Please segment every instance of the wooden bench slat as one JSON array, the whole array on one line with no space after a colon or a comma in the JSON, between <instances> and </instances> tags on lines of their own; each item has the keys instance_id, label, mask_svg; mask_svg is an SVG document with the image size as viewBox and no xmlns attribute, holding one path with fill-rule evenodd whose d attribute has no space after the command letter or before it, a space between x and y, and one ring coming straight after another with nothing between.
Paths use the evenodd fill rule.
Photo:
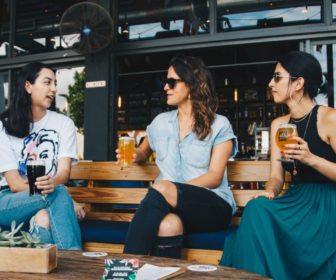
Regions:
<instances>
[{"instance_id":1,"label":"wooden bench slat","mask_svg":"<svg viewBox=\"0 0 336 280\"><path fill-rule=\"evenodd\" d=\"M89 165L84 162L80 162L76 165L72 166L71 170L70 179L74 179L89 180L91 175L90 170L90 165ZM91 161L90 163L92 163Z\"/></svg>"},{"instance_id":2,"label":"wooden bench slat","mask_svg":"<svg viewBox=\"0 0 336 280\"><path fill-rule=\"evenodd\" d=\"M134 164L126 168L122 168L114 162L94 162L94 164L91 162L82 162L72 167L70 179L105 180L114 180L143 181L154 181L159 174L159 170L155 164L145 164L141 165L137 164Z\"/></svg>"},{"instance_id":3,"label":"wooden bench slat","mask_svg":"<svg viewBox=\"0 0 336 280\"><path fill-rule=\"evenodd\" d=\"M132 204L139 204L149 189L145 188L90 188L89 192L87 187L68 187L69 191L72 196L77 202L82 203L109 203Z\"/></svg>"},{"instance_id":4,"label":"wooden bench slat","mask_svg":"<svg viewBox=\"0 0 336 280\"><path fill-rule=\"evenodd\" d=\"M237 164L238 163L234 161L232 162L228 162L227 173L228 171L228 178L229 182L264 182L268 180L269 172L269 162L267 161L242 161Z\"/></svg>"},{"instance_id":5,"label":"wooden bench slat","mask_svg":"<svg viewBox=\"0 0 336 280\"><path fill-rule=\"evenodd\" d=\"M269 178L270 166L270 161L229 161L227 169L228 175L228 181L231 182L267 182ZM285 174L285 182L291 182L291 175L288 171Z\"/></svg>"}]
</instances>

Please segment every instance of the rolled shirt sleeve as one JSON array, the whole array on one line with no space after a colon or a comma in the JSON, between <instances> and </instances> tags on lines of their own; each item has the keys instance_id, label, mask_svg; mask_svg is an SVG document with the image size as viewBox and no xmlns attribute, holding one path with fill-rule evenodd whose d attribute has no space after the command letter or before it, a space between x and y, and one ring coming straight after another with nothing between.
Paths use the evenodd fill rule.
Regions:
<instances>
[{"instance_id":1,"label":"rolled shirt sleeve","mask_svg":"<svg viewBox=\"0 0 336 280\"><path fill-rule=\"evenodd\" d=\"M212 130L216 133L217 131L217 134L214 141L214 145L216 145L225 142L229 140L232 140L233 144L233 148L232 150L231 157L233 157L237 154L238 150L238 143L237 138L234 134L232 127L229 121L226 117L222 116L217 116L218 121L214 124L220 128L218 130L214 129Z\"/></svg>"}]
</instances>

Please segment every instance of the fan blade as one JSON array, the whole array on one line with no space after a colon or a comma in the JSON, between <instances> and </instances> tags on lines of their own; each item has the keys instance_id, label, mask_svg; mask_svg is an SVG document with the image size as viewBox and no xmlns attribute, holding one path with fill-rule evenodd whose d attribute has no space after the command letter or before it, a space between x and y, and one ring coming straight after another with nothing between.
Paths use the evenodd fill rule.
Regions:
<instances>
[{"instance_id":1,"label":"fan blade","mask_svg":"<svg viewBox=\"0 0 336 280\"><path fill-rule=\"evenodd\" d=\"M113 27L113 21L109 13L102 7L96 3L86 2L82 2L74 5L64 12L60 24L60 31L62 39L67 47L71 47L76 51L83 53L90 53L98 51L106 47L112 41Z\"/></svg>"}]
</instances>

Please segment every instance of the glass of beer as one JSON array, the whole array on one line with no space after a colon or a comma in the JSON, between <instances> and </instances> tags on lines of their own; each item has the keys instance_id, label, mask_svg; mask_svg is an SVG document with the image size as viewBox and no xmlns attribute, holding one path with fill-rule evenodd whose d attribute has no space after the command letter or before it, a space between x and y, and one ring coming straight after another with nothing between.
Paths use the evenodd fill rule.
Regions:
<instances>
[{"instance_id":1,"label":"glass of beer","mask_svg":"<svg viewBox=\"0 0 336 280\"><path fill-rule=\"evenodd\" d=\"M288 144L295 144L299 143L297 141L292 139L292 137L297 136L298 136L298 133L297 128L295 124L283 123L285 124L280 124L276 133L276 143L280 150L280 151L284 151L285 149L285 145ZM286 159L285 157L281 157L280 161L284 161L291 162L294 160L290 159Z\"/></svg>"},{"instance_id":2,"label":"glass of beer","mask_svg":"<svg viewBox=\"0 0 336 280\"><path fill-rule=\"evenodd\" d=\"M120 163L122 167L128 167L132 164L134 151L135 149L135 139L131 137L125 136L121 136L119 139L118 143L118 147L120 156Z\"/></svg>"},{"instance_id":3,"label":"glass of beer","mask_svg":"<svg viewBox=\"0 0 336 280\"><path fill-rule=\"evenodd\" d=\"M29 185L29 192L30 196L37 194L41 194L41 191L43 190L38 189L36 185L35 186L36 178L46 175L45 174L46 170L45 165L45 161L43 160L28 160L27 163L27 174Z\"/></svg>"}]
</instances>

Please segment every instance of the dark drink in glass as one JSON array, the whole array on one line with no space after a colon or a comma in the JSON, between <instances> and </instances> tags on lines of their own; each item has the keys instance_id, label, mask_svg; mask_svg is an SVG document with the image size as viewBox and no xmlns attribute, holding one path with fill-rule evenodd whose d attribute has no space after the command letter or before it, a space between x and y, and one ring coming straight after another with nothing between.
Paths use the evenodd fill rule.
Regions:
<instances>
[{"instance_id":1,"label":"dark drink in glass","mask_svg":"<svg viewBox=\"0 0 336 280\"><path fill-rule=\"evenodd\" d=\"M29 191L30 195L41 194L41 190L39 190L35 184L37 178L45 175L45 161L43 160L29 160L27 163L27 175L29 183Z\"/></svg>"}]
</instances>

